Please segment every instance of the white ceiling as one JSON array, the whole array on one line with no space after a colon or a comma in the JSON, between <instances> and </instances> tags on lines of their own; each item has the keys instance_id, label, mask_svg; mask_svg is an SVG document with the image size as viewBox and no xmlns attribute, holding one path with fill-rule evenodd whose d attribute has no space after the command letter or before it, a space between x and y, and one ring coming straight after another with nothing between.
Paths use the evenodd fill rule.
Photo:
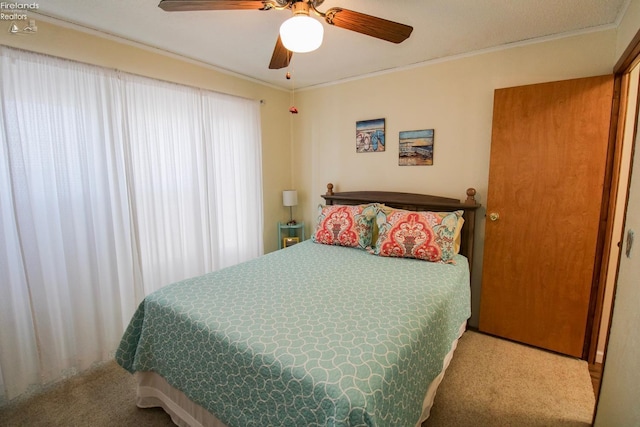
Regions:
<instances>
[{"instance_id":1,"label":"white ceiling","mask_svg":"<svg viewBox=\"0 0 640 427\"><path fill-rule=\"evenodd\" d=\"M428 61L524 41L616 26L626 10L629 0L326 0L318 9L322 11L338 6L413 26L414 30L409 39L398 45L325 24L324 44L314 52L294 55L289 69L293 76L291 82L285 79L286 69L269 71L268 66L278 34L280 24L292 15L288 10L250 11L228 11L166 12L157 7L159 0L45 0L39 3L38 14L86 27L176 54L263 82L289 89L293 86L298 89L408 66Z\"/></svg>"}]
</instances>

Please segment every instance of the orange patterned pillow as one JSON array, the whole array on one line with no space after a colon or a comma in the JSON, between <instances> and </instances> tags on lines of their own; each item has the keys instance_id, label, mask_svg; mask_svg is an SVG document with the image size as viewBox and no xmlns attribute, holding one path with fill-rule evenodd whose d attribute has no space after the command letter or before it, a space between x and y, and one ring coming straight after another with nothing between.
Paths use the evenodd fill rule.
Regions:
<instances>
[{"instance_id":1,"label":"orange patterned pillow","mask_svg":"<svg viewBox=\"0 0 640 427\"><path fill-rule=\"evenodd\" d=\"M357 205L353 206L343 205L336 205L324 206L320 205L316 229L312 237L313 242L331 245L365 248L370 247L372 236L373 224L377 209L376 205Z\"/></svg>"},{"instance_id":2,"label":"orange patterned pillow","mask_svg":"<svg viewBox=\"0 0 640 427\"><path fill-rule=\"evenodd\" d=\"M417 212L388 208L378 211L377 222L379 233L375 246L371 252L379 256L413 258L436 262L440 261L452 262L457 250L456 240L458 240L462 223L462 211L439 213L441 212Z\"/></svg>"}]
</instances>

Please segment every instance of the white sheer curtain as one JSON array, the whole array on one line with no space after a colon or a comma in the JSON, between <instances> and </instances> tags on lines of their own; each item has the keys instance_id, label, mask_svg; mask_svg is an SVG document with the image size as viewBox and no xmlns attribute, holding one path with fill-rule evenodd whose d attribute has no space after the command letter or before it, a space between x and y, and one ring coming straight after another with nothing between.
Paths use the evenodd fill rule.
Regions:
<instances>
[{"instance_id":1,"label":"white sheer curtain","mask_svg":"<svg viewBox=\"0 0 640 427\"><path fill-rule=\"evenodd\" d=\"M196 90L189 88L127 75L126 95L131 141L136 141L130 145L132 197L141 254L140 263L146 294L166 284L212 270L210 243L203 237L208 235L209 222L206 180L205 148L202 139L200 97ZM167 260L180 260L180 262L167 262Z\"/></svg>"},{"instance_id":2,"label":"white sheer curtain","mask_svg":"<svg viewBox=\"0 0 640 427\"><path fill-rule=\"evenodd\" d=\"M204 140L211 149L207 151L207 164L215 164L216 167L209 169L207 176L210 191L212 215L216 220L210 232L209 240L214 245L213 250L216 263L220 268L262 255L263 242L262 221L255 220L262 217L262 187L252 184L262 178L262 161L258 146L250 141L260 140L260 121L259 110L235 97L209 93L204 93L202 98L204 115L211 119L204 122ZM215 159L226 159L222 163Z\"/></svg>"},{"instance_id":3,"label":"white sheer curtain","mask_svg":"<svg viewBox=\"0 0 640 427\"><path fill-rule=\"evenodd\" d=\"M140 77L126 75L127 114L131 139L134 143L130 144L134 209L141 256L141 267L146 293L182 278L195 276L262 255L262 195L261 176L260 120L258 103L231 96L214 93ZM181 261L168 264L167 259Z\"/></svg>"},{"instance_id":4,"label":"white sheer curtain","mask_svg":"<svg viewBox=\"0 0 640 427\"><path fill-rule=\"evenodd\" d=\"M117 75L79 64L3 49L2 62L3 181L0 191L2 195L2 283L0 343L0 366L7 394L10 398L29 386L47 382L90 366L93 362L106 359L119 341L123 326L135 305L132 258L126 188L123 174L121 104L116 91Z\"/></svg>"},{"instance_id":5,"label":"white sheer curtain","mask_svg":"<svg viewBox=\"0 0 640 427\"><path fill-rule=\"evenodd\" d=\"M259 103L118 73L105 69L2 47L0 51L0 224L0 403L111 358L134 309L145 294L169 283L255 257L262 253L262 214ZM219 197L220 180L229 180L232 191ZM209 103L227 102L238 107L210 108ZM230 234L235 237L232 245L224 239ZM239 132L243 137L229 136L225 132ZM221 158L234 152L239 157Z\"/></svg>"}]
</instances>

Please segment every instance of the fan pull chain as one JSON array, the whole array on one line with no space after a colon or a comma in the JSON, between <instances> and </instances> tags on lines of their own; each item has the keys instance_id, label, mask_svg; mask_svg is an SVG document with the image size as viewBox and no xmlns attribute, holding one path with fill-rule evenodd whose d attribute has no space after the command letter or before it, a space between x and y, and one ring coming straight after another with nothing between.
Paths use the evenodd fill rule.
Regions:
<instances>
[{"instance_id":1,"label":"fan pull chain","mask_svg":"<svg viewBox=\"0 0 640 427\"><path fill-rule=\"evenodd\" d=\"M291 106L288 111L292 114L298 114L298 110L295 106L295 86L294 82L292 78L292 75L290 71L287 71L286 75L286 79L291 81L291 89L292 87L291 95Z\"/></svg>"}]
</instances>

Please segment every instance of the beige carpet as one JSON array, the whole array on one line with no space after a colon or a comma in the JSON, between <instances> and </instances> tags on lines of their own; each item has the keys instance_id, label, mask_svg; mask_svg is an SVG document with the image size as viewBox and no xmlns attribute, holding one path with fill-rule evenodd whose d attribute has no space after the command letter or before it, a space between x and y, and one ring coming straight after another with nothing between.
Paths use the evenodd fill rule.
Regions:
<instances>
[{"instance_id":1,"label":"beige carpet","mask_svg":"<svg viewBox=\"0 0 640 427\"><path fill-rule=\"evenodd\" d=\"M460 341L453 360L437 393L431 416L423 427L504 426L590 426L594 404L594 395L586 362L560 356L473 332L466 332ZM133 377L114 363L109 364L60 384L41 395L11 406L0 409L0 426L45 426L49 427L88 426L94 427L121 426L173 426L169 417L160 409L137 409L134 404L135 393Z\"/></svg>"},{"instance_id":2,"label":"beige carpet","mask_svg":"<svg viewBox=\"0 0 640 427\"><path fill-rule=\"evenodd\" d=\"M103 366L63 382L40 395L12 406L0 409L0 427L94 427L175 426L168 415L162 409L140 409L135 406L135 383L133 377L113 361Z\"/></svg>"},{"instance_id":3,"label":"beige carpet","mask_svg":"<svg viewBox=\"0 0 640 427\"><path fill-rule=\"evenodd\" d=\"M422 427L454 426L458 427L471 426L590 426L595 405L595 398L587 362L547 352L474 332L466 332L460 340L453 359L437 392L430 418L424 423Z\"/></svg>"}]
</instances>

